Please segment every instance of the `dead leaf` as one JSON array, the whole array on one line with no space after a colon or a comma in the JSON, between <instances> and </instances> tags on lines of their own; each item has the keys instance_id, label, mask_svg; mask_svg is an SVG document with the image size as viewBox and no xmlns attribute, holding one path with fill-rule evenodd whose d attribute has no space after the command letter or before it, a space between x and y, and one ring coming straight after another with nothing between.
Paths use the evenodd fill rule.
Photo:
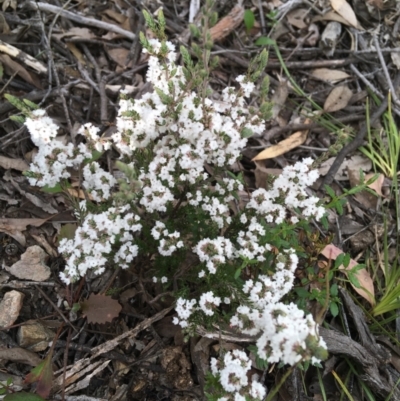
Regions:
<instances>
[{"instance_id":1,"label":"dead leaf","mask_svg":"<svg viewBox=\"0 0 400 401\"><path fill-rule=\"evenodd\" d=\"M299 29L304 29L306 28L310 25L304 21L309 16L309 12L307 9L299 8L288 13L286 17L287 17L287 21L293 26Z\"/></svg>"},{"instance_id":2,"label":"dead leaf","mask_svg":"<svg viewBox=\"0 0 400 401\"><path fill-rule=\"evenodd\" d=\"M293 134L287 138L283 140L277 144L270 147L264 150L252 159L252 161L268 159L276 157L286 153L291 150L301 145L306 141L309 130L305 130L303 131L299 131Z\"/></svg>"},{"instance_id":3,"label":"dead leaf","mask_svg":"<svg viewBox=\"0 0 400 401\"><path fill-rule=\"evenodd\" d=\"M33 73L29 72L21 65L12 59L6 54L0 54L0 62L3 64L8 75L12 76L15 73L28 83L36 87L37 88L42 89L40 81L38 77Z\"/></svg>"},{"instance_id":4,"label":"dead leaf","mask_svg":"<svg viewBox=\"0 0 400 401\"><path fill-rule=\"evenodd\" d=\"M346 0L330 0L332 8L341 16L351 24L354 28L358 28L358 22L355 14L351 6L348 4Z\"/></svg>"},{"instance_id":5,"label":"dead leaf","mask_svg":"<svg viewBox=\"0 0 400 401\"><path fill-rule=\"evenodd\" d=\"M368 209L376 209L379 199L379 196L383 196L381 189L385 178L384 174L379 174L377 179L371 184L367 186L376 192L378 196L375 195L365 190L357 193L354 196L357 201ZM355 169L348 168L348 174L351 187L354 187L360 184L360 171ZM376 174L370 173L365 176L364 179L366 182Z\"/></svg>"},{"instance_id":6,"label":"dead leaf","mask_svg":"<svg viewBox=\"0 0 400 401\"><path fill-rule=\"evenodd\" d=\"M336 70L325 68L317 68L319 69L314 69L311 74L314 78L317 78L324 81L332 83L335 83L345 79L350 78L350 75L345 72L340 70Z\"/></svg>"},{"instance_id":7,"label":"dead leaf","mask_svg":"<svg viewBox=\"0 0 400 401\"><path fill-rule=\"evenodd\" d=\"M52 367L53 347L46 357L39 365L32 369L30 373L25 377L25 383L31 384L32 383L37 382L36 391L41 397L46 398L49 396L52 386L53 372Z\"/></svg>"},{"instance_id":8,"label":"dead leaf","mask_svg":"<svg viewBox=\"0 0 400 401\"><path fill-rule=\"evenodd\" d=\"M120 13L111 9L108 9L104 11L103 14L113 19L120 25L121 25L126 21L127 17Z\"/></svg>"},{"instance_id":9,"label":"dead leaf","mask_svg":"<svg viewBox=\"0 0 400 401\"><path fill-rule=\"evenodd\" d=\"M86 61L81 52L75 44L71 42L67 42L66 45L66 46L79 62L84 66L88 65L87 64Z\"/></svg>"},{"instance_id":10,"label":"dead leaf","mask_svg":"<svg viewBox=\"0 0 400 401\"><path fill-rule=\"evenodd\" d=\"M322 15L319 15L315 16L312 20L312 22L327 21L335 21L347 26L351 26L351 24L345 19L333 11L330 11L325 14L321 16ZM359 29L363 29L362 28L359 24Z\"/></svg>"},{"instance_id":11,"label":"dead leaf","mask_svg":"<svg viewBox=\"0 0 400 401\"><path fill-rule=\"evenodd\" d=\"M96 39L96 35L89 29L85 27L71 27L64 35L64 37L69 37L87 39Z\"/></svg>"},{"instance_id":12,"label":"dead leaf","mask_svg":"<svg viewBox=\"0 0 400 401\"><path fill-rule=\"evenodd\" d=\"M400 54L397 52L392 52L390 53L392 61L398 70L400 70Z\"/></svg>"},{"instance_id":13,"label":"dead leaf","mask_svg":"<svg viewBox=\"0 0 400 401\"><path fill-rule=\"evenodd\" d=\"M271 99L271 103L273 104L272 110L272 114L271 118L275 120L278 116L283 107L284 107L288 97L289 93L289 89L287 80L279 76L278 75L279 83L279 84L274 93Z\"/></svg>"},{"instance_id":14,"label":"dead leaf","mask_svg":"<svg viewBox=\"0 0 400 401\"><path fill-rule=\"evenodd\" d=\"M129 50L121 47L117 48L108 48L106 47L107 52L110 57L121 67L125 68L133 66L132 65L132 61L127 62L130 52Z\"/></svg>"},{"instance_id":15,"label":"dead leaf","mask_svg":"<svg viewBox=\"0 0 400 401\"><path fill-rule=\"evenodd\" d=\"M327 112L333 112L341 110L347 106L353 94L351 90L346 85L342 85L333 89L328 96L324 104L324 110Z\"/></svg>"},{"instance_id":16,"label":"dead leaf","mask_svg":"<svg viewBox=\"0 0 400 401\"><path fill-rule=\"evenodd\" d=\"M8 170L8 169L12 169L20 171L24 171L29 169L29 165L24 160L5 157L0 155L0 166L5 169Z\"/></svg>"},{"instance_id":17,"label":"dead leaf","mask_svg":"<svg viewBox=\"0 0 400 401\"><path fill-rule=\"evenodd\" d=\"M340 181L349 180L347 170L349 168L354 169L358 171L361 169L364 171L368 171L372 168L372 164L371 160L364 156L358 155L356 154L350 158L345 160L340 167L334 178L336 180ZM336 157L332 157L322 163L319 169L320 176L325 176L329 170L334 161L335 161Z\"/></svg>"},{"instance_id":18,"label":"dead leaf","mask_svg":"<svg viewBox=\"0 0 400 401\"><path fill-rule=\"evenodd\" d=\"M373 306L375 305L374 289L374 285L372 279L369 274L367 270L364 268L359 270L354 274L358 280L362 288L358 288L351 284L355 291L361 296L365 299ZM328 244L321 252L322 255L331 260L336 260L339 255L343 253L339 248L332 244ZM350 263L346 268L342 265L338 268L348 277L348 271L355 267L358 263L352 259L350 259Z\"/></svg>"},{"instance_id":19,"label":"dead leaf","mask_svg":"<svg viewBox=\"0 0 400 401\"><path fill-rule=\"evenodd\" d=\"M263 164L265 163L262 161L255 161L256 168L254 171L256 186L256 188L262 188L267 189L267 182L271 175L276 176L277 176L282 173L282 169L280 169L266 168Z\"/></svg>"},{"instance_id":20,"label":"dead leaf","mask_svg":"<svg viewBox=\"0 0 400 401\"><path fill-rule=\"evenodd\" d=\"M102 324L107 322L111 322L114 318L118 316L122 308L118 301L114 300L110 297L105 295L92 293L89 298L89 299L81 303L82 312L85 314L89 323L97 323Z\"/></svg>"},{"instance_id":21,"label":"dead leaf","mask_svg":"<svg viewBox=\"0 0 400 401\"><path fill-rule=\"evenodd\" d=\"M21 233L26 230L28 225L32 225L38 227L45 223L48 219L29 218L23 219L4 218L0 220L0 232L3 232L10 236L20 243L20 244L24 246L26 245L26 241L25 236Z\"/></svg>"}]
</instances>

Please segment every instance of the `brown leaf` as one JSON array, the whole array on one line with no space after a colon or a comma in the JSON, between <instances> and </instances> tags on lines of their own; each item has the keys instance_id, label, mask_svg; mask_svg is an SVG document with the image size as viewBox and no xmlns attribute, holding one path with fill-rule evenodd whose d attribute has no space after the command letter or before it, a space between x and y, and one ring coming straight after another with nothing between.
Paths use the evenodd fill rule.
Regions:
<instances>
[{"instance_id":1,"label":"brown leaf","mask_svg":"<svg viewBox=\"0 0 400 401\"><path fill-rule=\"evenodd\" d=\"M121 47L117 48L108 48L106 47L107 52L112 59L118 64L118 66L125 68L133 66L132 65L132 61L127 62L130 51L127 49Z\"/></svg>"},{"instance_id":2,"label":"brown leaf","mask_svg":"<svg viewBox=\"0 0 400 401\"><path fill-rule=\"evenodd\" d=\"M10 236L20 243L20 244L24 246L26 245L26 241L25 236L21 233L26 230L28 225L32 225L38 227L45 223L48 219L31 218L21 219L4 218L0 220L0 232L3 232Z\"/></svg>"},{"instance_id":3,"label":"brown leaf","mask_svg":"<svg viewBox=\"0 0 400 401\"><path fill-rule=\"evenodd\" d=\"M0 166L5 169L8 170L8 169L12 169L20 171L24 171L29 169L29 165L22 159L16 159L3 156L0 155Z\"/></svg>"},{"instance_id":4,"label":"brown leaf","mask_svg":"<svg viewBox=\"0 0 400 401\"><path fill-rule=\"evenodd\" d=\"M37 367L33 368L29 374L25 378L25 382L29 384L37 382L36 392L42 397L47 398L51 392L53 375L52 364L53 351L51 350L47 356Z\"/></svg>"},{"instance_id":5,"label":"brown leaf","mask_svg":"<svg viewBox=\"0 0 400 401\"><path fill-rule=\"evenodd\" d=\"M351 284L355 291L361 296L365 299L373 306L375 305L374 291L374 287L372 279L369 274L365 268L357 271L355 275L360 283L362 288L358 288ZM339 255L343 253L339 248L332 244L328 244L321 252L322 255L331 260L335 260ZM342 264L339 268L347 277L349 271L357 265L359 264L351 258L349 265L345 268Z\"/></svg>"},{"instance_id":6,"label":"brown leaf","mask_svg":"<svg viewBox=\"0 0 400 401\"><path fill-rule=\"evenodd\" d=\"M81 305L82 311L86 316L89 323L98 323L102 324L107 322L111 322L114 318L118 316L122 308L118 301L114 300L110 297L105 295L92 293L88 300L84 301Z\"/></svg>"},{"instance_id":7,"label":"brown leaf","mask_svg":"<svg viewBox=\"0 0 400 401\"><path fill-rule=\"evenodd\" d=\"M0 62L4 64L5 69L7 73L12 76L16 72L23 80L40 89L42 89L40 81L38 77L33 73L28 72L24 67L12 59L6 54L0 54Z\"/></svg>"},{"instance_id":8,"label":"brown leaf","mask_svg":"<svg viewBox=\"0 0 400 401\"><path fill-rule=\"evenodd\" d=\"M295 27L299 29L303 29L307 28L309 24L305 22L305 19L309 17L309 10L301 8L299 8L292 11L287 14L287 19L289 23L290 24Z\"/></svg>"},{"instance_id":9,"label":"brown leaf","mask_svg":"<svg viewBox=\"0 0 400 401\"><path fill-rule=\"evenodd\" d=\"M343 85L335 88L331 91L326 100L324 104L324 110L327 112L333 112L341 110L347 106L353 94L351 90L345 85Z\"/></svg>"},{"instance_id":10,"label":"brown leaf","mask_svg":"<svg viewBox=\"0 0 400 401\"><path fill-rule=\"evenodd\" d=\"M364 206L369 209L373 209L375 210L380 196L383 196L381 189L385 178L383 174L379 174L378 178L371 184L367 186L376 192L379 196L377 196L365 190L357 193L354 196L357 201ZM351 187L354 187L360 184L360 172L358 169L354 169L348 168L348 174ZM375 174L372 173L365 175L364 180L367 181L372 178Z\"/></svg>"},{"instance_id":11,"label":"brown leaf","mask_svg":"<svg viewBox=\"0 0 400 401\"><path fill-rule=\"evenodd\" d=\"M270 147L264 150L252 159L252 161L268 159L276 157L286 153L291 150L301 145L306 141L308 133L308 129L303 131L299 131L293 134L284 140L283 140L277 144Z\"/></svg>"},{"instance_id":12,"label":"brown leaf","mask_svg":"<svg viewBox=\"0 0 400 401\"><path fill-rule=\"evenodd\" d=\"M319 69L314 69L311 74L311 76L312 76L326 82L335 83L350 77L350 75L343 71L339 70L335 70L327 68L317 68Z\"/></svg>"},{"instance_id":13,"label":"brown leaf","mask_svg":"<svg viewBox=\"0 0 400 401\"><path fill-rule=\"evenodd\" d=\"M254 171L256 186L256 188L262 188L267 189L267 184L268 180L271 176L278 176L281 174L282 170L283 169L279 169L267 168L263 165L265 163L262 161L255 161L256 168Z\"/></svg>"},{"instance_id":14,"label":"brown leaf","mask_svg":"<svg viewBox=\"0 0 400 401\"><path fill-rule=\"evenodd\" d=\"M354 28L358 28L358 22L355 14L352 8L347 2L346 0L331 0L331 5L334 10L341 16L351 24Z\"/></svg>"}]
</instances>

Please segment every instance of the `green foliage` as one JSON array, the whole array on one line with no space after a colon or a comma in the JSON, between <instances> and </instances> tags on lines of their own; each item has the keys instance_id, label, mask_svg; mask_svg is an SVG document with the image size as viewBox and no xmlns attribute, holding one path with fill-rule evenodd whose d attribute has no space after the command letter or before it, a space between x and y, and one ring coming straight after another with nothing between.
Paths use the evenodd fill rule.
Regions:
<instances>
[{"instance_id":1,"label":"green foliage","mask_svg":"<svg viewBox=\"0 0 400 401\"><path fill-rule=\"evenodd\" d=\"M373 163L375 168L381 171L386 176L390 178L394 177L398 170L398 165L400 153L400 137L397 124L392 113L391 98L389 91L388 110L382 117L383 128L379 132L371 127L369 120L369 108L368 101L366 106L367 116L368 141L367 145L360 147L361 152L365 154Z\"/></svg>"},{"instance_id":2,"label":"green foliage","mask_svg":"<svg viewBox=\"0 0 400 401\"><path fill-rule=\"evenodd\" d=\"M254 26L255 21L255 17L253 11L249 9L246 9L244 13L244 21L247 32L249 32Z\"/></svg>"}]
</instances>

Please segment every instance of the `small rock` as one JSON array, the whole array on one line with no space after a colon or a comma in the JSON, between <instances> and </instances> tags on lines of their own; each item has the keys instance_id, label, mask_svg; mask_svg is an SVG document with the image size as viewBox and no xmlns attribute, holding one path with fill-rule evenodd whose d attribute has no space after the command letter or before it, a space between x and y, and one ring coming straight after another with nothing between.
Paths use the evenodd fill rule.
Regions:
<instances>
[{"instance_id":1,"label":"small rock","mask_svg":"<svg viewBox=\"0 0 400 401\"><path fill-rule=\"evenodd\" d=\"M27 248L25 253L21 255L21 260L15 263L10 267L5 267L8 272L21 279L36 281L43 281L47 280L50 276L51 272L49 267L45 263L48 257L44 250L38 246L36 245Z\"/></svg>"},{"instance_id":2,"label":"small rock","mask_svg":"<svg viewBox=\"0 0 400 401\"><path fill-rule=\"evenodd\" d=\"M4 328L13 325L17 319L21 308L23 303L24 294L14 290L13 290L6 293L0 303L0 328Z\"/></svg>"},{"instance_id":3,"label":"small rock","mask_svg":"<svg viewBox=\"0 0 400 401\"><path fill-rule=\"evenodd\" d=\"M54 339L55 333L48 328L44 326L38 322L33 322L19 327L17 335L17 341L20 347L28 349L32 351L37 352L44 351L48 347L50 342Z\"/></svg>"}]
</instances>

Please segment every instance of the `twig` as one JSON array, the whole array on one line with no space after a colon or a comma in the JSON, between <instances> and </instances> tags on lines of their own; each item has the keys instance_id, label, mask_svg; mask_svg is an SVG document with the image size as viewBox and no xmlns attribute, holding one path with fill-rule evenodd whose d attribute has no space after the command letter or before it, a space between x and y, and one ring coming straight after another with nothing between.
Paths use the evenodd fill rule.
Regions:
<instances>
[{"instance_id":1,"label":"twig","mask_svg":"<svg viewBox=\"0 0 400 401\"><path fill-rule=\"evenodd\" d=\"M108 99L105 90L105 83L101 75L101 71L99 67L97 62L90 52L88 48L85 44L81 44L82 47L86 56L93 65L95 70L95 73L99 88L100 100L100 119L103 124L108 121L108 109L107 111Z\"/></svg>"},{"instance_id":2,"label":"twig","mask_svg":"<svg viewBox=\"0 0 400 401\"><path fill-rule=\"evenodd\" d=\"M363 142L368 129L366 123L363 123L353 141L348 144L340 151L323 180L318 190L322 190L325 185L330 185L343 162L346 156L350 153L356 150ZM370 124L372 124L381 117L387 108L388 104L388 100L384 99L379 107L371 116L370 120Z\"/></svg>"},{"instance_id":3,"label":"twig","mask_svg":"<svg viewBox=\"0 0 400 401\"><path fill-rule=\"evenodd\" d=\"M273 127L267 131L266 135L263 135L263 139L270 140L279 135L286 132L302 130L317 129L324 128L322 124L317 122L318 123L306 124L289 124L285 126L281 127L277 126L278 127ZM366 117L363 115L351 115L340 118L337 118L331 122L334 124L337 123L347 123L351 122L358 121Z\"/></svg>"},{"instance_id":4,"label":"twig","mask_svg":"<svg viewBox=\"0 0 400 401\"><path fill-rule=\"evenodd\" d=\"M377 90L373 84L365 77L365 74L362 74L353 64L349 64L351 69L364 84L376 95L381 99L384 99L384 97L382 93Z\"/></svg>"},{"instance_id":5,"label":"twig","mask_svg":"<svg viewBox=\"0 0 400 401\"><path fill-rule=\"evenodd\" d=\"M377 51L378 56L384 73L388 84L392 94L393 100L398 106L399 104L399 100L398 98L387 68L386 63L383 57L383 55L380 49L379 41L376 34L374 34L373 37L374 45Z\"/></svg>"},{"instance_id":6,"label":"twig","mask_svg":"<svg viewBox=\"0 0 400 401\"><path fill-rule=\"evenodd\" d=\"M31 56L22 51L17 48L6 43L0 40L0 51L20 61L33 69L37 72L41 74L47 74L47 67L37 60Z\"/></svg>"},{"instance_id":7,"label":"twig","mask_svg":"<svg viewBox=\"0 0 400 401\"><path fill-rule=\"evenodd\" d=\"M107 23L96 19L84 17L80 15L71 12L63 9L62 7L58 7L53 5L40 2L28 1L28 5L33 9L51 13L58 14L63 17L76 22L80 24L94 27L119 34L131 40L134 40L136 36L135 34L124 29L116 25Z\"/></svg>"},{"instance_id":8,"label":"twig","mask_svg":"<svg viewBox=\"0 0 400 401\"><path fill-rule=\"evenodd\" d=\"M47 301L61 317L65 322L68 325L75 331L78 331L64 315L61 311L45 293L38 285L35 285L35 287Z\"/></svg>"}]
</instances>

